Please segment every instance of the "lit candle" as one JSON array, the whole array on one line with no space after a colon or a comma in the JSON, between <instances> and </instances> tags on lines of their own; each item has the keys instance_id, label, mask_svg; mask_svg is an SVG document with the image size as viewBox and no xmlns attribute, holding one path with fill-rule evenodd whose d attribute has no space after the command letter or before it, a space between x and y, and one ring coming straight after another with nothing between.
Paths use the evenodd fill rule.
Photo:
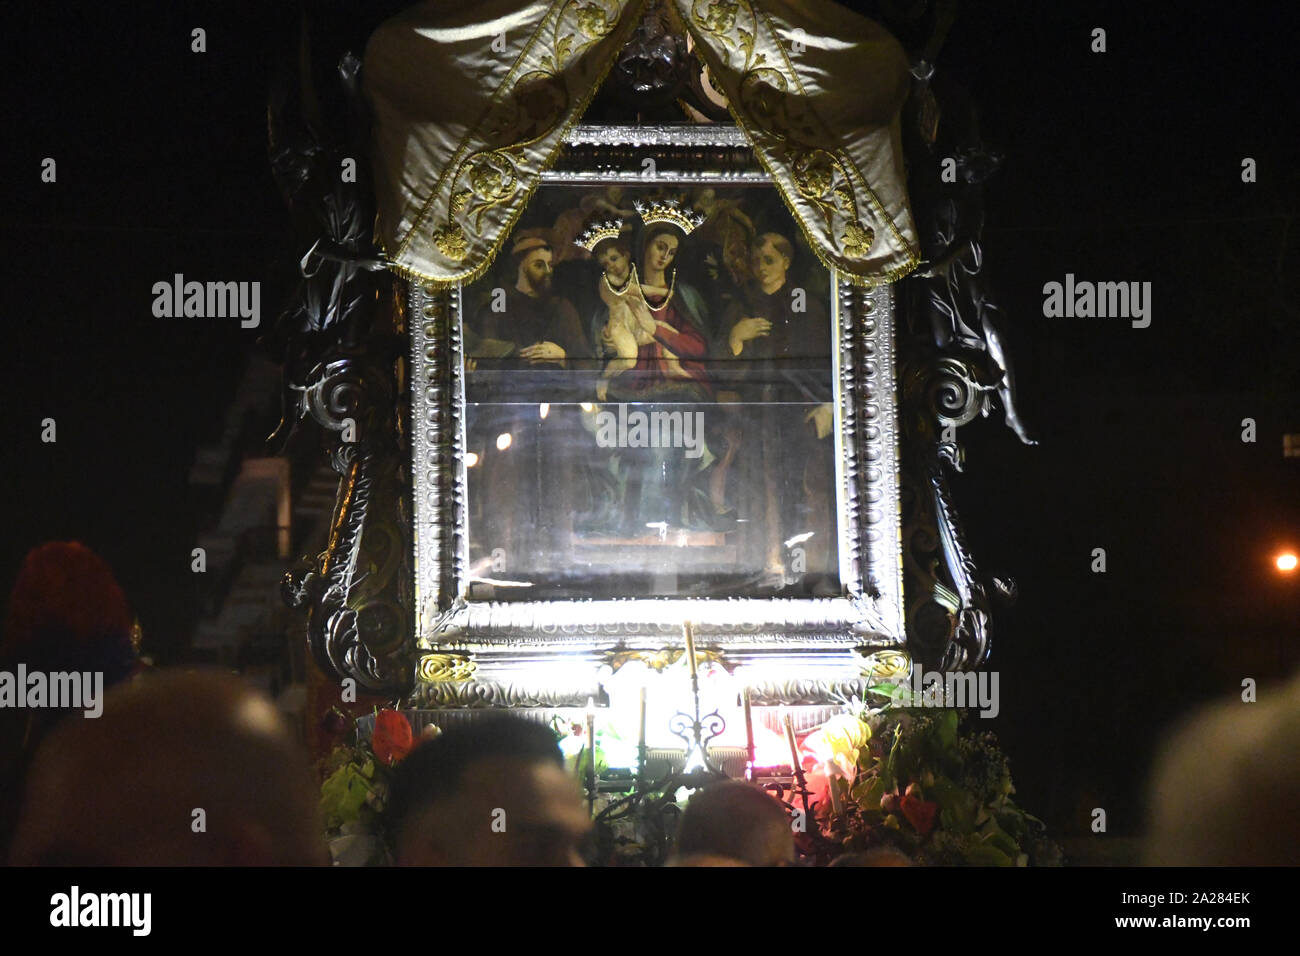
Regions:
<instances>
[{"instance_id":1,"label":"lit candle","mask_svg":"<svg viewBox=\"0 0 1300 956\"><path fill-rule=\"evenodd\" d=\"M587 744L589 765L587 774L589 779L595 779L595 745L594 740L595 718L595 707L593 698L589 697L586 714L586 726Z\"/></svg>"},{"instance_id":2,"label":"lit candle","mask_svg":"<svg viewBox=\"0 0 1300 956\"><path fill-rule=\"evenodd\" d=\"M790 713L783 708L782 712L784 727L792 759L792 769L797 770L801 767L799 752L792 720Z\"/></svg>"},{"instance_id":3,"label":"lit candle","mask_svg":"<svg viewBox=\"0 0 1300 956\"><path fill-rule=\"evenodd\" d=\"M644 685L639 688L639 719L638 746L641 750L645 750L646 744L647 712L647 689Z\"/></svg>"},{"instance_id":4,"label":"lit candle","mask_svg":"<svg viewBox=\"0 0 1300 956\"><path fill-rule=\"evenodd\" d=\"M684 622L683 627L686 647L686 651L689 661L690 674L692 678L697 678L697 668L695 647L691 622L689 620Z\"/></svg>"},{"instance_id":5,"label":"lit candle","mask_svg":"<svg viewBox=\"0 0 1300 956\"><path fill-rule=\"evenodd\" d=\"M742 693L742 698L746 735L747 757L752 761L755 755L755 747L753 727L750 688L744 687Z\"/></svg>"}]
</instances>

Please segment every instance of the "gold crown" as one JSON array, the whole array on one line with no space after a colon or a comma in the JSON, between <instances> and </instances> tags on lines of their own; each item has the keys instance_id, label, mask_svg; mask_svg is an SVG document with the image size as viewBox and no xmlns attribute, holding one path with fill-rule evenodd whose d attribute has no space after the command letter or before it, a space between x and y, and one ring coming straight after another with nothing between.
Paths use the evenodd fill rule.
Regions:
<instances>
[{"instance_id":1,"label":"gold crown","mask_svg":"<svg viewBox=\"0 0 1300 956\"><path fill-rule=\"evenodd\" d=\"M596 246L604 240L618 238L624 228L624 222L618 218L589 223L575 240L575 244L584 248L589 252L594 252Z\"/></svg>"},{"instance_id":2,"label":"gold crown","mask_svg":"<svg viewBox=\"0 0 1300 956\"><path fill-rule=\"evenodd\" d=\"M705 222L705 216L675 200L660 200L646 201L636 200L634 205L644 224L650 226L659 223L667 223L679 228L686 236Z\"/></svg>"}]
</instances>

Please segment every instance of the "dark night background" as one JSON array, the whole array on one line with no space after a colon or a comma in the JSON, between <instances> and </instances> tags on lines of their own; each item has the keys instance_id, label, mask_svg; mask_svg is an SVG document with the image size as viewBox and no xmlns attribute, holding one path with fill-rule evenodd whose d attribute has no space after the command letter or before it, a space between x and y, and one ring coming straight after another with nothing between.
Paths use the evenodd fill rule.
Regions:
<instances>
[{"instance_id":1,"label":"dark night background","mask_svg":"<svg viewBox=\"0 0 1300 956\"><path fill-rule=\"evenodd\" d=\"M994 295L1009 316L1024 415L1043 443L1026 449L994 417L962 429L968 465L955 490L981 570L1016 577L1022 599L995 619L992 666L1001 672L1002 713L992 724L1009 752L1021 802L1063 837L1086 832L1091 807L1106 807L1114 834L1135 834L1142 825L1141 787L1153 749L1166 723L1200 701L1237 693L1245 676L1268 689L1297 666L1300 579L1281 580L1269 563L1278 544L1300 545L1300 459L1283 460L1281 434L1300 431L1300 326L1296 312L1297 112L1290 33L1277 5L966 3L938 63L939 73L966 86L981 109L985 137L1008 157L987 188L985 247ZM25 551L42 540L79 538L108 558L140 613L148 648L161 663L179 659L194 620L190 550L212 504L194 500L186 480L197 446L217 437L244 359L275 316L296 249L266 161L265 93L271 64L290 43L298 14L293 3L41 3L6 6L3 232L6 527L0 552L0 579L6 592ZM178 272L195 279L262 280L262 329L242 330L237 320L154 319L151 285ZM1043 319L1041 286L1070 272L1081 280L1153 282L1153 324L1134 330L1125 319ZM40 419L57 419L58 444L40 443ZM208 29L207 53L189 53L192 27ZM1091 28L1107 29L1108 53L1089 52ZM58 184L40 183L41 159L57 159ZM1107 549L1108 573L1089 572L1092 548ZM1258 183L1241 183L1241 159L1258 160ZM1239 440L1244 417L1259 422L1255 445ZM356 3L358 24L376 21L377 5Z\"/></svg>"}]
</instances>

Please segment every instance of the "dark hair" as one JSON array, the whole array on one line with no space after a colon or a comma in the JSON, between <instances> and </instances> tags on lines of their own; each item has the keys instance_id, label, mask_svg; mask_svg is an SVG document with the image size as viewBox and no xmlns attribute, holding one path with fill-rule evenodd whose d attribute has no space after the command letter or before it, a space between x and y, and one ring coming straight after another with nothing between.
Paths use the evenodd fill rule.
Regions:
<instances>
[{"instance_id":1,"label":"dark hair","mask_svg":"<svg viewBox=\"0 0 1300 956\"><path fill-rule=\"evenodd\" d=\"M628 237L621 235L616 237L611 237L600 240L596 245L592 251L593 257L598 256L602 250L612 245L622 250L627 257L631 260L633 253L632 243Z\"/></svg>"},{"instance_id":2,"label":"dark hair","mask_svg":"<svg viewBox=\"0 0 1300 956\"><path fill-rule=\"evenodd\" d=\"M835 858L829 865L836 868L859 867L888 867L893 866L906 867L915 866L910 856L895 846L882 845L863 851L843 854Z\"/></svg>"},{"instance_id":3,"label":"dark hair","mask_svg":"<svg viewBox=\"0 0 1300 956\"><path fill-rule=\"evenodd\" d=\"M535 246L519 252L511 252L509 259L509 263L510 275L516 275L523 261L530 255L536 252L541 251L550 252L554 254L552 246L548 243L541 246Z\"/></svg>"},{"instance_id":4,"label":"dark hair","mask_svg":"<svg viewBox=\"0 0 1300 956\"><path fill-rule=\"evenodd\" d=\"M494 715L449 729L436 738L422 743L397 765L390 786L383 826L394 852L404 823L423 806L455 796L466 769L478 761L494 757L506 757L538 762L551 762L563 768L564 759L558 747L556 735L548 726L509 715Z\"/></svg>"},{"instance_id":5,"label":"dark hair","mask_svg":"<svg viewBox=\"0 0 1300 956\"><path fill-rule=\"evenodd\" d=\"M794 252L792 243L783 235L773 232L766 232L756 236L754 240L754 248L759 248L764 244L770 242L779 254L783 256L792 264L794 260Z\"/></svg>"},{"instance_id":6,"label":"dark hair","mask_svg":"<svg viewBox=\"0 0 1300 956\"><path fill-rule=\"evenodd\" d=\"M668 234L674 236L678 239L678 245L672 261L667 272L671 274L676 270L677 264L681 257L686 236L680 228L669 223L661 222L642 229L637 238L634 261L642 268L647 248L652 240L660 234Z\"/></svg>"},{"instance_id":7,"label":"dark hair","mask_svg":"<svg viewBox=\"0 0 1300 956\"><path fill-rule=\"evenodd\" d=\"M766 792L750 784L739 781L724 781L707 786L692 797L680 821L675 850L679 858L697 855L719 856L742 861L754 865L766 865L771 862L764 858L768 837L774 833L791 834L786 812L781 803Z\"/></svg>"}]
</instances>

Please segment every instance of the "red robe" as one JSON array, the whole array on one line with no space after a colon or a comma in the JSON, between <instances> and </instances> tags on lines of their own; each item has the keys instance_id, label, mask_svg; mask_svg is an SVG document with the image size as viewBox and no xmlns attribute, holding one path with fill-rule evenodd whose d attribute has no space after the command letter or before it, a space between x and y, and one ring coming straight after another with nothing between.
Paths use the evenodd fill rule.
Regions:
<instances>
[{"instance_id":1,"label":"red robe","mask_svg":"<svg viewBox=\"0 0 1300 956\"><path fill-rule=\"evenodd\" d=\"M664 297L646 294L646 301L654 310L651 315L675 329L672 333L656 325L655 341L639 347L636 364L626 375L628 380L621 385L630 393L652 400L664 389L702 390L706 398L713 398L706 362L709 352L708 342L704 334L679 310L676 298L664 309L657 310Z\"/></svg>"}]
</instances>

